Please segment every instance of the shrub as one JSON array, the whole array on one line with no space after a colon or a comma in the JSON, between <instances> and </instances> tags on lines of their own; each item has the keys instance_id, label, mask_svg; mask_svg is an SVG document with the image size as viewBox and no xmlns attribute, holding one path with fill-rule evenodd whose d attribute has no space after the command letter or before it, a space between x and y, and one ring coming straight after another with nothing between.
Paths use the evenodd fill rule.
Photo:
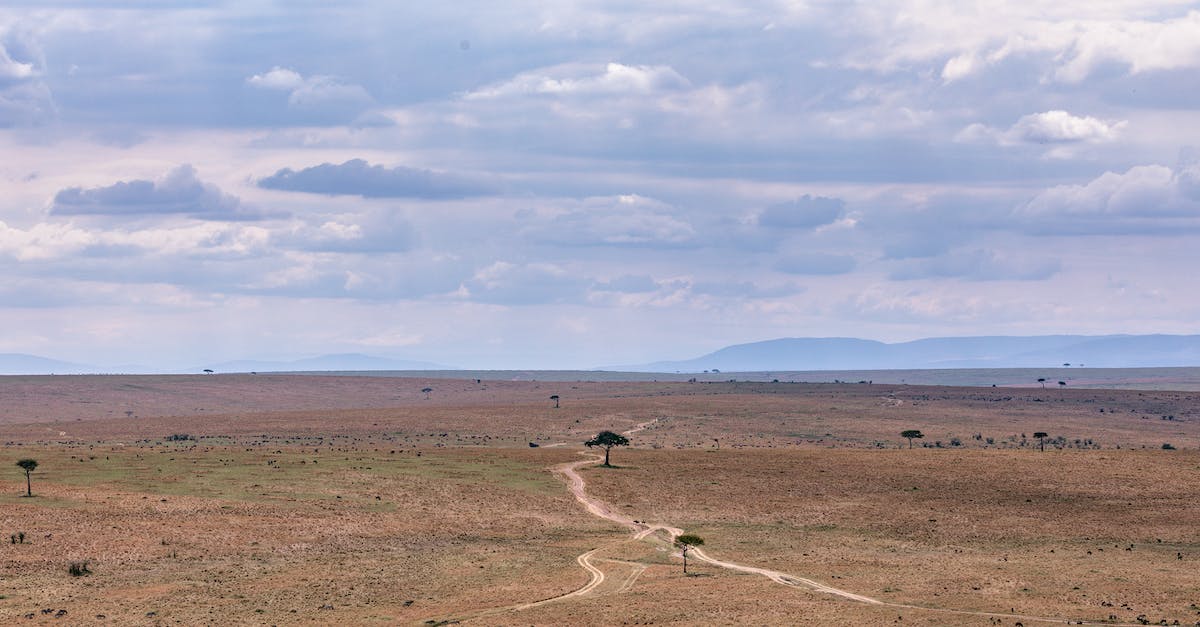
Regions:
<instances>
[{"instance_id":1,"label":"shrub","mask_svg":"<svg viewBox=\"0 0 1200 627\"><path fill-rule=\"evenodd\" d=\"M73 561L69 563L68 571L71 576L77 577L91 574L92 572L89 568L89 562L85 560L83 561Z\"/></svg>"},{"instance_id":2,"label":"shrub","mask_svg":"<svg viewBox=\"0 0 1200 627\"><path fill-rule=\"evenodd\" d=\"M1174 450L1177 448L1172 445L1173 444L1168 443L1164 443L1162 446L1163 451L1164 450Z\"/></svg>"}]
</instances>

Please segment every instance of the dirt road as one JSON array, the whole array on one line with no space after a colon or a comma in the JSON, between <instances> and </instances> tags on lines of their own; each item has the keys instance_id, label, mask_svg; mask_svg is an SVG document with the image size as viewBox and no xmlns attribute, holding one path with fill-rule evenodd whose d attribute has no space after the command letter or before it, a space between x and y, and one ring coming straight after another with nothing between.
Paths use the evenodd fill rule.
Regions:
<instances>
[{"instance_id":1,"label":"dirt road","mask_svg":"<svg viewBox=\"0 0 1200 627\"><path fill-rule=\"evenodd\" d=\"M631 536L605 547L594 548L578 556L576 561L590 574L590 580L579 588L564 594L530 603L486 610L455 619L461 621L509 611L518 611L596 593L608 576L594 562L601 561L631 566L633 570L613 593L627 592L646 568L644 565L595 557L598 551L632 541L640 541L657 534L672 548L678 536L684 534L682 529L665 524L640 521L614 510L605 502L588 494L585 481L578 471L585 466L600 464L604 459L603 455L583 451L584 459L554 466L551 471L561 477L577 500L588 512L598 517L629 528ZM721 560L709 555L696 546L688 550L694 558L716 567L765 577L778 584L834 596L853 602L898 609L987 618L999 618L1032 623L1050 623L1086 625L1090 624L1120 627L1137 627L1133 624L1083 620L994 612L988 612L926 607L885 601L827 585L814 580L783 572ZM641 423L623 434L630 435L653 425L658 419Z\"/></svg>"}]
</instances>

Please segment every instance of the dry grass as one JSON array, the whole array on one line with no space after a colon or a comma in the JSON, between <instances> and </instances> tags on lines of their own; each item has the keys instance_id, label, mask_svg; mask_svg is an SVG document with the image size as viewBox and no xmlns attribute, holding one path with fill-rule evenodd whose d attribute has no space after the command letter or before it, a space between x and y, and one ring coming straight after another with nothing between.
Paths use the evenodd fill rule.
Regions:
<instances>
[{"instance_id":1,"label":"dry grass","mask_svg":"<svg viewBox=\"0 0 1200 627\"><path fill-rule=\"evenodd\" d=\"M0 568L0 622L53 618L60 608L74 621L266 624L394 622L415 623L476 616L481 624L607 624L863 623L989 624L989 618L860 605L701 565L701 577L683 577L677 559L659 542L626 542L623 530L587 515L546 468L576 457L577 447L529 448L526 443L581 442L602 429L622 430L658 418L612 458L618 469L585 469L591 490L634 518L669 523L702 535L714 557L770 567L889 601L926 607L1039 614L1067 618L1196 622L1200 595L1200 544L1193 478L1200 467L1200 393L749 383L553 383L250 375L198 377L53 377L0 379L7 474L0 472L0 539L24 530L28 544L4 544ZM595 547L608 579L597 594L516 612L477 613L563 594L588 581L574 557ZM25 476L11 463L22 456L39 459L32 499L22 498ZM1066 438L1062 450L1035 451L1035 430ZM920 428L931 447L908 451L899 431ZM90 559L91 575L71 577L68 564ZM175 443L164 438L178 432L196 438ZM553 409L549 394L562 396L562 409Z\"/></svg>"},{"instance_id":2,"label":"dry grass","mask_svg":"<svg viewBox=\"0 0 1200 627\"><path fill-rule=\"evenodd\" d=\"M798 451L623 452L619 470L591 469L585 473L594 494L650 521L669 521L706 538L709 552L724 559L777 569L884 600L930 607L1033 614L1105 621L1111 614L1131 623L1140 615L1193 623L1198 613L1191 605L1200 596L1200 541L1194 533L1200 522L1200 504L1194 499L1194 476L1200 465L1197 452L1125 451L1100 452L970 451L858 451L813 449Z\"/></svg>"}]
</instances>

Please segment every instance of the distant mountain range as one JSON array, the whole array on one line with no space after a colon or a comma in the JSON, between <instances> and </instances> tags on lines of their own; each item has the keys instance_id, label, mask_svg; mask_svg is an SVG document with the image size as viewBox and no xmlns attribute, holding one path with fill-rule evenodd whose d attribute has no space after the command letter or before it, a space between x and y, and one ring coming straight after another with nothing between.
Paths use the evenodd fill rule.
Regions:
<instances>
[{"instance_id":1,"label":"distant mountain range","mask_svg":"<svg viewBox=\"0 0 1200 627\"><path fill-rule=\"evenodd\" d=\"M0 353L0 375L29 374L79 374L100 371L89 366L51 359L33 355L14 353Z\"/></svg>"},{"instance_id":2,"label":"distant mountain range","mask_svg":"<svg viewBox=\"0 0 1200 627\"><path fill-rule=\"evenodd\" d=\"M455 368L429 362L394 359L358 354L333 354L288 361L244 360L180 368L157 368L137 365L101 366L74 363L25 354L13 353L0 353L0 375L91 374L109 373L141 374L199 373L209 370L219 373L274 372L421 370L451 370Z\"/></svg>"},{"instance_id":3,"label":"distant mountain range","mask_svg":"<svg viewBox=\"0 0 1200 627\"><path fill-rule=\"evenodd\" d=\"M854 338L784 338L730 346L694 359L597 368L606 371L680 373L711 371L740 372L991 368L1035 368L1060 366L1109 368L1200 366L1200 335L1113 335L1103 336L1057 335L1049 336L989 336L933 338L893 344ZM159 368L140 366L94 366L17 353L0 353L0 374L177 373L198 373L208 370L218 373L261 372L451 371L459 368L430 362L406 360L352 353L325 355L288 361L243 360L180 368Z\"/></svg>"},{"instance_id":4,"label":"distant mountain range","mask_svg":"<svg viewBox=\"0 0 1200 627\"><path fill-rule=\"evenodd\" d=\"M1200 335L1117 335L1101 336L1055 335L1051 336L993 336L932 338L893 344L853 338L785 338L730 346L694 359L609 368L605 369L647 372L759 371L855 370L1048 367L1063 365L1112 368L1137 367L1200 366Z\"/></svg>"},{"instance_id":5,"label":"distant mountain range","mask_svg":"<svg viewBox=\"0 0 1200 627\"><path fill-rule=\"evenodd\" d=\"M454 370L452 367L429 362L386 358L354 353L324 355L291 361L266 361L244 360L225 362L194 369L195 373L206 368L218 372L297 372L320 371L379 371L402 370Z\"/></svg>"}]
</instances>

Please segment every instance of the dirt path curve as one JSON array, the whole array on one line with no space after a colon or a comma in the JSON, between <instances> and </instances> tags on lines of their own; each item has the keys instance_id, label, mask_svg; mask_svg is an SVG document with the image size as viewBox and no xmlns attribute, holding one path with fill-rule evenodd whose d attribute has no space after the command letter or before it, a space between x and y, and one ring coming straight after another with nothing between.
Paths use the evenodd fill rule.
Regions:
<instances>
[{"instance_id":1,"label":"dirt path curve","mask_svg":"<svg viewBox=\"0 0 1200 627\"><path fill-rule=\"evenodd\" d=\"M973 617L1003 618L1028 622L1106 625L1120 627L1136 627L1136 624L1115 623L1006 613L934 608L885 601L826 585L814 580L778 571L720 560L709 555L696 546L689 551L696 559L720 568L763 576L779 584L831 595L851 601L870 605ZM555 466L552 470L566 481L570 491L589 513L631 529L634 540L640 540L650 535L661 532L668 543L674 545L675 538L683 534L683 530L673 526L636 521L630 517L615 511L606 503L586 493L586 483L578 471L580 467L601 463L604 456L584 452L587 459ZM588 560L599 549L594 549L576 560L593 574L593 581L576 591L540 602L546 603L584 594L604 580L604 576ZM653 424L655 420L642 423L623 433L628 435L644 429Z\"/></svg>"},{"instance_id":2,"label":"dirt path curve","mask_svg":"<svg viewBox=\"0 0 1200 627\"><path fill-rule=\"evenodd\" d=\"M690 551L694 558L716 567L765 577L778 584L830 595L854 602L875 606L963 616L1006 619L1026 622L1086 625L1105 625L1109 627L1138 627L1138 624L1048 617L1022 614L936 608L885 601L826 585L814 580L778 571L721 560L711 556L694 546ZM606 503L588 494L586 490L586 483L578 471L581 467L602 463L604 456L584 451L585 459L553 466L551 470L563 479L578 502L590 513L601 518L629 528L631 537L615 544L644 539L660 532L664 541L673 546L676 537L683 534L682 529L668 525L639 521L614 510ZM606 562L623 563L619 560L595 558L595 554L605 547L596 547L578 556L575 561L590 574L590 580L581 587L566 593L529 603L479 611L447 622L459 622L510 611L517 611L584 596L592 592L606 580L606 574L593 563L593 559ZM634 569L616 592L628 592L646 567L642 565L633 565ZM659 420L655 419L637 425L623 433L627 436L647 428Z\"/></svg>"}]
</instances>

